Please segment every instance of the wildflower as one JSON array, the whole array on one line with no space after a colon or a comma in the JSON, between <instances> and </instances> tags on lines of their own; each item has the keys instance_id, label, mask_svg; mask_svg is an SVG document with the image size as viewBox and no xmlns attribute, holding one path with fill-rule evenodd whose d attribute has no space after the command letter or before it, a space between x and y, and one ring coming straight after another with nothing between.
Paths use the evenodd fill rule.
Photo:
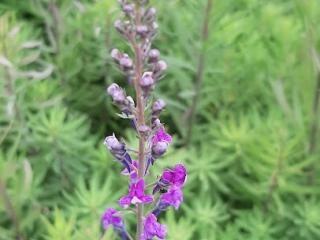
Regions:
<instances>
[{"instance_id":1,"label":"wildflower","mask_svg":"<svg viewBox=\"0 0 320 240\"><path fill-rule=\"evenodd\" d=\"M102 216L101 221L102 219L102 224L104 229L107 230L110 225L114 226L116 228L122 228L124 224L122 218L119 216L117 216L118 211L112 208L108 208L104 213Z\"/></svg>"},{"instance_id":2,"label":"wildflower","mask_svg":"<svg viewBox=\"0 0 320 240\"><path fill-rule=\"evenodd\" d=\"M129 194L126 196L122 197L119 201L120 206L126 208L131 204L135 204L140 203L145 204L149 204L153 202L153 196L151 195L146 195L144 194L145 186L144 181L145 180L141 179L136 183L132 183L130 186L129 190Z\"/></svg>"},{"instance_id":3,"label":"wildflower","mask_svg":"<svg viewBox=\"0 0 320 240\"><path fill-rule=\"evenodd\" d=\"M154 238L155 237L157 237L162 240L165 239L167 232L166 226L157 222L157 217L153 214L149 214L144 221L144 231L142 236L142 240L150 240Z\"/></svg>"},{"instance_id":4,"label":"wildflower","mask_svg":"<svg viewBox=\"0 0 320 240\"><path fill-rule=\"evenodd\" d=\"M166 132L164 127L162 127L164 126L160 127L154 136L152 140L153 145L155 145L160 142L165 142L169 144L172 142L172 136L167 133Z\"/></svg>"},{"instance_id":5,"label":"wildflower","mask_svg":"<svg viewBox=\"0 0 320 240\"><path fill-rule=\"evenodd\" d=\"M161 157L167 150L169 146L169 145L172 141L172 136L167 133L162 125L161 124L159 128L153 137L152 140L152 150L150 155L148 156L146 165L145 174L148 172L150 166L154 164L155 160Z\"/></svg>"},{"instance_id":6,"label":"wildflower","mask_svg":"<svg viewBox=\"0 0 320 240\"><path fill-rule=\"evenodd\" d=\"M173 206L176 210L180 207L180 205L183 201L183 194L181 189L182 188L175 185L173 185L169 188L168 192L162 194L155 208L152 212L153 214L157 216L162 212L166 210L169 206Z\"/></svg>"},{"instance_id":7,"label":"wildflower","mask_svg":"<svg viewBox=\"0 0 320 240\"><path fill-rule=\"evenodd\" d=\"M176 209L178 209L183 200L183 194L180 187L175 185L171 186L167 193L162 194L160 200L163 204L167 204L172 206Z\"/></svg>"},{"instance_id":8,"label":"wildflower","mask_svg":"<svg viewBox=\"0 0 320 240\"><path fill-rule=\"evenodd\" d=\"M119 215L118 211L112 208L108 208L103 214L101 219L104 230L106 230L110 227L108 226L113 226L115 230L121 238L123 240L129 240L130 238L125 228L123 220Z\"/></svg>"},{"instance_id":9,"label":"wildflower","mask_svg":"<svg viewBox=\"0 0 320 240\"><path fill-rule=\"evenodd\" d=\"M174 168L173 170L169 169L166 169L164 170L160 179L154 188L153 193L153 194L157 192L161 189L168 186L173 185L175 185L179 187L182 187L186 181L187 175L186 169L183 164L177 164Z\"/></svg>"}]
</instances>

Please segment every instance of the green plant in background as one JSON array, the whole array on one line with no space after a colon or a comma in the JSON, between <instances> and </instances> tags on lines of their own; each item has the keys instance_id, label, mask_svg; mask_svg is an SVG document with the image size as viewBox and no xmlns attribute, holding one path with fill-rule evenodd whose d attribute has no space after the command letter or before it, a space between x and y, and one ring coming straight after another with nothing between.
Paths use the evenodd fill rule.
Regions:
<instances>
[{"instance_id":1,"label":"green plant in background","mask_svg":"<svg viewBox=\"0 0 320 240\"><path fill-rule=\"evenodd\" d=\"M185 161L191 175L185 189L185 205L178 214L169 212L159 220L168 224L168 239L215 239L222 240L267 239L314 240L320 237L317 217L319 210L319 160L318 101L316 97L320 32L317 24L320 20L319 1L271 0L214 1L209 17L209 30L205 52L206 63L203 72L203 81L192 128L192 137L188 147L183 147L187 129L183 118L190 108L195 91L194 82L199 62L197 54L202 47L201 32L207 1L171 0L165 2L150 0L158 8L160 31L155 44L170 67L165 81L160 82L155 92L156 97L163 98L168 104L163 116L168 131L178 133L173 137L178 144L165 155L154 169L155 176L161 174L161 168ZM25 239L100 239L99 213L117 197L126 194L121 189L125 181L114 181L117 170L101 141L106 132L123 132L130 125L118 120L114 106L104 99L104 86L115 80L120 84L124 83L118 72L114 70L107 52L115 45L119 46L119 37L112 33L110 26L118 12L115 2L107 0L86 1L4 0L0 2L0 187L0 240ZM128 145L136 144L136 137L128 132L125 138ZM111 230L103 239L117 239ZM15 77L8 78L8 71ZM3 46L8 50L4 55Z\"/></svg>"}]
</instances>

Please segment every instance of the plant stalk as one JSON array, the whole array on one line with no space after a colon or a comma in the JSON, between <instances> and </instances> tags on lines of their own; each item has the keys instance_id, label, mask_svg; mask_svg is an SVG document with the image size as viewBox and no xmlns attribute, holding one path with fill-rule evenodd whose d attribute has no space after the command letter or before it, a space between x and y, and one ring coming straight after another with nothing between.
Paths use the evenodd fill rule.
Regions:
<instances>
[{"instance_id":1,"label":"plant stalk","mask_svg":"<svg viewBox=\"0 0 320 240\"><path fill-rule=\"evenodd\" d=\"M203 45L199 55L197 70L197 71L195 79L195 93L194 93L191 106L186 115L187 117L187 133L185 143L187 145L189 145L192 136L193 122L194 122L197 108L201 93L201 91L203 83L203 79L205 67L205 63L206 51L204 46L208 40L209 32L210 15L213 5L213 0L208 0L207 3L205 10L205 16L203 22L202 28L201 41Z\"/></svg>"},{"instance_id":2,"label":"plant stalk","mask_svg":"<svg viewBox=\"0 0 320 240\"><path fill-rule=\"evenodd\" d=\"M133 45L134 50L135 54L135 72L134 85L136 96L136 109L137 129L140 126L145 125L145 121L144 112L145 105L141 87L139 82L142 76L143 66L142 51L139 45L135 39ZM139 141L138 158L139 162L138 175L139 179L143 178L144 176L145 162L144 164L145 156L145 139L139 135ZM142 204L137 204L137 225L136 236L137 240L140 240L143 229L143 217L144 209ZM137 27L141 21L141 12L140 5L137 1L135 4L136 8L135 23Z\"/></svg>"}]
</instances>

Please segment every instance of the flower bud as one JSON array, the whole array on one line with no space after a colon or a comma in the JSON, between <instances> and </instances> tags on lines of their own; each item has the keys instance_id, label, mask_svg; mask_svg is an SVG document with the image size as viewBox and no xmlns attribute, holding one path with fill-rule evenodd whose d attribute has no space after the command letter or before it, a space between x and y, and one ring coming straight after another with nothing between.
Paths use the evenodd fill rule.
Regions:
<instances>
[{"instance_id":1,"label":"flower bud","mask_svg":"<svg viewBox=\"0 0 320 240\"><path fill-rule=\"evenodd\" d=\"M165 108L166 104L162 99L159 99L155 101L152 107L152 111L155 112L159 112L163 110Z\"/></svg>"},{"instance_id":2,"label":"flower bud","mask_svg":"<svg viewBox=\"0 0 320 240\"><path fill-rule=\"evenodd\" d=\"M133 65L133 61L126 55L125 55L120 59L119 63L121 67L125 70L127 70L132 69Z\"/></svg>"},{"instance_id":3,"label":"flower bud","mask_svg":"<svg viewBox=\"0 0 320 240\"><path fill-rule=\"evenodd\" d=\"M124 92L123 89L122 89L116 84L114 83L110 85L107 89L107 94L111 96L114 102L119 103L123 103L125 101L126 97Z\"/></svg>"},{"instance_id":4,"label":"flower bud","mask_svg":"<svg viewBox=\"0 0 320 240\"><path fill-rule=\"evenodd\" d=\"M123 34L124 32L124 25L122 21L118 19L118 21L117 19L114 23L114 26L119 33Z\"/></svg>"},{"instance_id":5,"label":"flower bud","mask_svg":"<svg viewBox=\"0 0 320 240\"><path fill-rule=\"evenodd\" d=\"M160 55L160 53L158 49L152 49L151 51L150 49L149 56L149 60L148 58L149 63L155 63L157 62Z\"/></svg>"},{"instance_id":6,"label":"flower bud","mask_svg":"<svg viewBox=\"0 0 320 240\"><path fill-rule=\"evenodd\" d=\"M161 79L160 78L164 75L164 73L167 68L167 63L165 61L162 60L158 61L158 63L156 63L153 70L154 78L156 81Z\"/></svg>"},{"instance_id":7,"label":"flower bud","mask_svg":"<svg viewBox=\"0 0 320 240\"><path fill-rule=\"evenodd\" d=\"M148 135L150 133L151 129L149 126L145 125L142 125L138 127L138 131L142 134L144 135Z\"/></svg>"},{"instance_id":8,"label":"flower bud","mask_svg":"<svg viewBox=\"0 0 320 240\"><path fill-rule=\"evenodd\" d=\"M141 25L137 26L136 30L137 34L141 36L142 37L146 37L147 33L148 35L149 30L147 26L145 25Z\"/></svg>"},{"instance_id":9,"label":"flower bud","mask_svg":"<svg viewBox=\"0 0 320 240\"><path fill-rule=\"evenodd\" d=\"M104 143L107 148L111 151L118 150L122 150L124 148L124 144L119 142L117 138L113 135L111 136L106 137Z\"/></svg>"},{"instance_id":10,"label":"flower bud","mask_svg":"<svg viewBox=\"0 0 320 240\"><path fill-rule=\"evenodd\" d=\"M145 88L149 88L153 86L154 82L154 80L152 76L153 75L152 72L145 72L142 77L140 81L140 83L141 87Z\"/></svg>"},{"instance_id":11,"label":"flower bud","mask_svg":"<svg viewBox=\"0 0 320 240\"><path fill-rule=\"evenodd\" d=\"M154 7L151 7L146 11L145 16L145 21L149 22L154 21L154 20L156 16L157 11L156 10Z\"/></svg>"},{"instance_id":12,"label":"flower bud","mask_svg":"<svg viewBox=\"0 0 320 240\"><path fill-rule=\"evenodd\" d=\"M158 128L162 126L162 124L160 120L161 119L155 118L157 119L154 119L153 123L154 127L158 127Z\"/></svg>"},{"instance_id":13,"label":"flower bud","mask_svg":"<svg viewBox=\"0 0 320 240\"><path fill-rule=\"evenodd\" d=\"M152 152L155 156L157 158L161 156L167 151L169 144L167 142L163 141L156 143L152 148Z\"/></svg>"},{"instance_id":14,"label":"flower bud","mask_svg":"<svg viewBox=\"0 0 320 240\"><path fill-rule=\"evenodd\" d=\"M119 91L115 92L113 96L112 96L114 101L118 103L121 103L125 101L126 97L123 91L122 92L122 88L121 91Z\"/></svg>"},{"instance_id":15,"label":"flower bud","mask_svg":"<svg viewBox=\"0 0 320 240\"><path fill-rule=\"evenodd\" d=\"M110 54L112 58L115 62L119 62L122 56L122 53L117 49L112 49Z\"/></svg>"},{"instance_id":16,"label":"flower bud","mask_svg":"<svg viewBox=\"0 0 320 240\"><path fill-rule=\"evenodd\" d=\"M126 4L124 5L123 5L122 9L124 13L128 15L132 15L134 11L134 5L132 4Z\"/></svg>"},{"instance_id":17,"label":"flower bud","mask_svg":"<svg viewBox=\"0 0 320 240\"><path fill-rule=\"evenodd\" d=\"M120 89L120 88L116 83L112 83L107 89L107 94L111 96L113 96L114 93Z\"/></svg>"},{"instance_id":18,"label":"flower bud","mask_svg":"<svg viewBox=\"0 0 320 240\"><path fill-rule=\"evenodd\" d=\"M159 72L164 72L167 68L167 63L165 61L161 60L156 64L156 71Z\"/></svg>"}]
</instances>

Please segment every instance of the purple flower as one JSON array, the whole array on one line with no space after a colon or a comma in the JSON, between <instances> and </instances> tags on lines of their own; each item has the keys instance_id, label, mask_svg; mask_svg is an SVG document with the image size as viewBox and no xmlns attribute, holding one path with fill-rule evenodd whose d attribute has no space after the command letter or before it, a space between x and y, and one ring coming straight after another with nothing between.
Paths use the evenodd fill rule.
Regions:
<instances>
[{"instance_id":1,"label":"purple flower","mask_svg":"<svg viewBox=\"0 0 320 240\"><path fill-rule=\"evenodd\" d=\"M178 209L183 200L183 194L180 187L173 185L168 191L168 192L161 195L160 202L164 204L167 204L172 206L176 209Z\"/></svg>"},{"instance_id":2,"label":"purple flower","mask_svg":"<svg viewBox=\"0 0 320 240\"><path fill-rule=\"evenodd\" d=\"M177 164L174 168L173 170L167 169L165 169L163 173L161 178L163 182L165 182L169 184L179 186L179 187L183 186L186 180L187 174L186 169L183 164Z\"/></svg>"},{"instance_id":3,"label":"purple flower","mask_svg":"<svg viewBox=\"0 0 320 240\"><path fill-rule=\"evenodd\" d=\"M121 239L122 240L129 240L131 239L128 234L125 228L124 224L123 219L119 216L118 211L112 208L108 208L103 214L101 219L104 230L107 230L111 224Z\"/></svg>"},{"instance_id":4,"label":"purple flower","mask_svg":"<svg viewBox=\"0 0 320 240\"><path fill-rule=\"evenodd\" d=\"M150 240L154 238L154 237L158 237L160 240L164 240L166 236L167 232L166 226L157 222L157 217L153 214L149 214L146 218L144 222L144 231L141 240Z\"/></svg>"},{"instance_id":5,"label":"purple flower","mask_svg":"<svg viewBox=\"0 0 320 240\"><path fill-rule=\"evenodd\" d=\"M117 216L118 211L112 208L108 208L104 213L102 216L101 221L102 221L102 225L105 230L107 230L110 225L114 226L117 229L123 228L124 224L122 218L119 216Z\"/></svg>"},{"instance_id":6,"label":"purple flower","mask_svg":"<svg viewBox=\"0 0 320 240\"><path fill-rule=\"evenodd\" d=\"M171 185L175 185L179 187L181 187L183 186L185 182L187 177L187 173L186 169L183 164L177 164L174 168L173 170L169 169L165 169L163 172L161 177L154 189L153 192L153 194L157 192L164 187L170 186Z\"/></svg>"},{"instance_id":7,"label":"purple flower","mask_svg":"<svg viewBox=\"0 0 320 240\"><path fill-rule=\"evenodd\" d=\"M153 214L157 216L162 212L166 210L169 206L173 206L176 209L178 209L183 201L183 194L181 188L175 185L173 185L169 188L168 192L162 194L155 208L152 212Z\"/></svg>"},{"instance_id":8,"label":"purple flower","mask_svg":"<svg viewBox=\"0 0 320 240\"><path fill-rule=\"evenodd\" d=\"M128 195L123 197L119 200L119 205L125 208L126 208L131 204L143 203L144 204L149 204L153 202L153 196L151 195L146 195L144 194L145 186L144 181L145 180L141 179L136 183L132 183L130 186Z\"/></svg>"},{"instance_id":9,"label":"purple flower","mask_svg":"<svg viewBox=\"0 0 320 240\"><path fill-rule=\"evenodd\" d=\"M159 129L154 136L152 140L153 145L154 145L160 142L166 142L170 144L172 141L172 136L167 133L166 132L164 127L163 126L159 128Z\"/></svg>"}]
</instances>

